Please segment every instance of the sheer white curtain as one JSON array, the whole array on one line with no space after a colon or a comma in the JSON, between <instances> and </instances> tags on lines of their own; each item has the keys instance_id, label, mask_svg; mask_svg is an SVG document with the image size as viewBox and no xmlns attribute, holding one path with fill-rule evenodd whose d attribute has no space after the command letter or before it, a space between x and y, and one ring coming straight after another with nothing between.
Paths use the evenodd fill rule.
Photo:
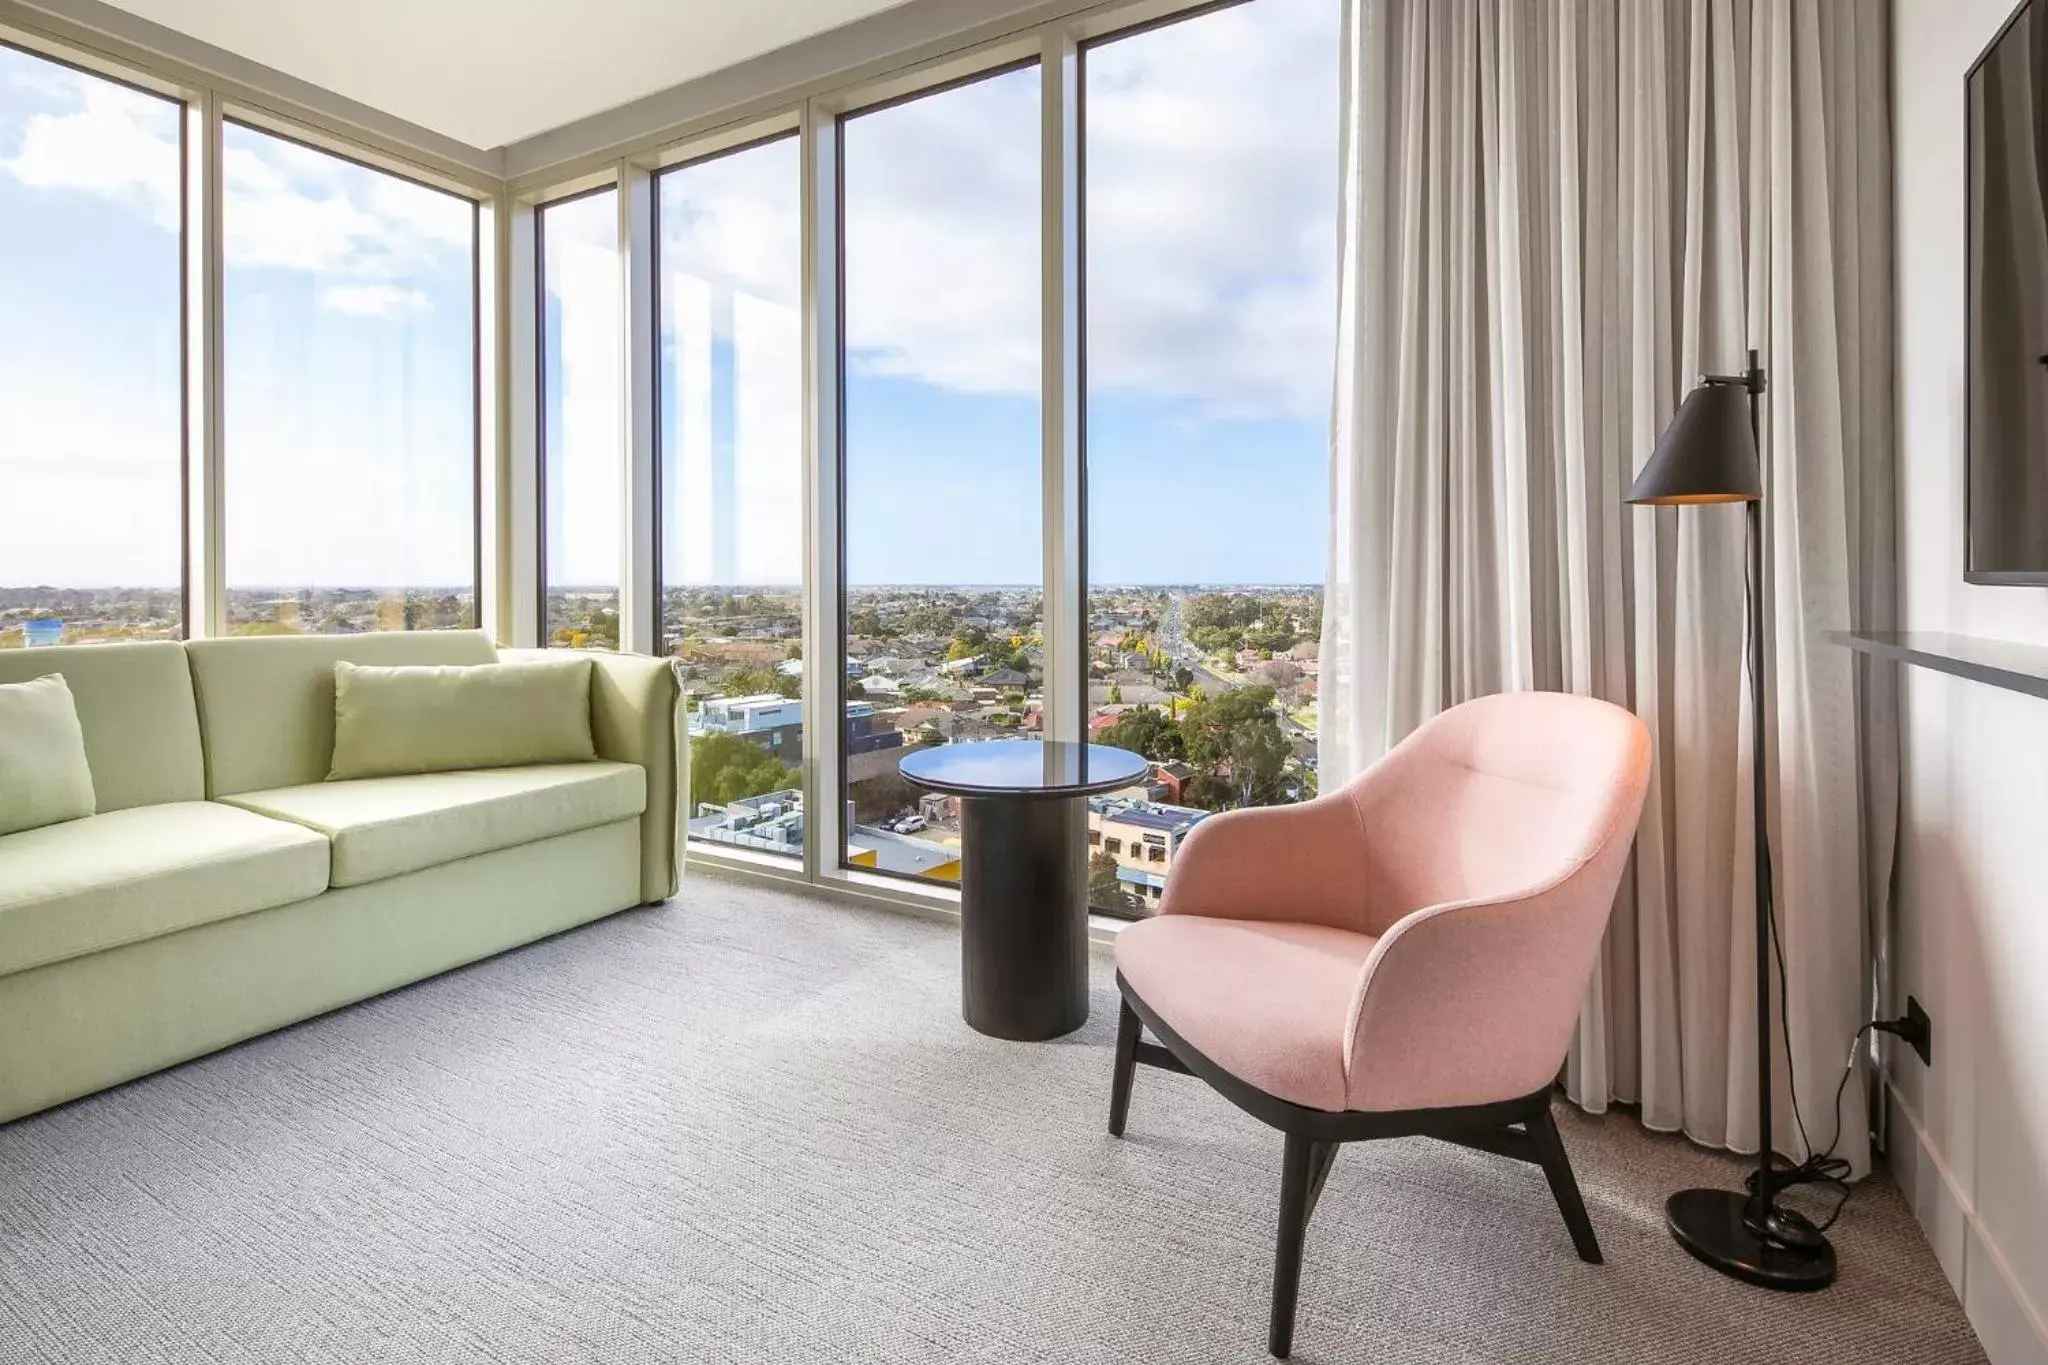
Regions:
<instances>
[{"instance_id":1,"label":"sheer white curtain","mask_svg":"<svg viewBox=\"0 0 2048 1365\"><path fill-rule=\"evenodd\" d=\"M1893 558L1889 145L1885 6L1824 0L1352 0L1346 31L1342 318L1334 415L1333 516L1320 708L1326 791L1434 712L1479 693L1533 687L1596 694L1632 708L1653 728L1656 778L1567 1075L1572 1098L1588 1108L1638 1101L1645 1124L1747 1152L1756 1147L1748 710L1743 683L1743 514L1739 506L1635 510L1620 499L1678 401L1700 372L1738 372L1755 346L1769 375L1764 443L1773 751L1767 780L1791 1018L1784 1025L1812 1145L1825 1147L1835 1126L1828 1105L1865 1007L1891 863L1897 777L1889 675L1864 675L1828 630L1891 623ZM1844 1099L1841 1151L1862 1172L1868 1157L1860 1073ZM1777 1147L1807 1151L1790 1106L1778 1104Z\"/></svg>"}]
</instances>

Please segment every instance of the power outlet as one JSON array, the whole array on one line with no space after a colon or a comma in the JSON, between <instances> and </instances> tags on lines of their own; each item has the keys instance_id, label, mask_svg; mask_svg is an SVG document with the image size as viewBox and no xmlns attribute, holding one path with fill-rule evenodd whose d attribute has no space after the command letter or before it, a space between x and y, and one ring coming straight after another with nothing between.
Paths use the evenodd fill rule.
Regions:
<instances>
[{"instance_id":1,"label":"power outlet","mask_svg":"<svg viewBox=\"0 0 2048 1365\"><path fill-rule=\"evenodd\" d=\"M1902 1025L1896 1033L1911 1046L1924 1065L1931 1065L1931 1019L1918 1000L1909 995L1906 1004L1906 1012Z\"/></svg>"}]
</instances>

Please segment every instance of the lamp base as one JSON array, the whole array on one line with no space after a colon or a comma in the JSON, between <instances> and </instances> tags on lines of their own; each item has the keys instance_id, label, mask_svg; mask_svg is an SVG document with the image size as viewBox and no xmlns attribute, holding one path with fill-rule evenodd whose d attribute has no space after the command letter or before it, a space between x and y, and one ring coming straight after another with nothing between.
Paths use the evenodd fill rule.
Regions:
<instances>
[{"instance_id":1,"label":"lamp base","mask_svg":"<svg viewBox=\"0 0 2048 1365\"><path fill-rule=\"evenodd\" d=\"M1729 1276L1769 1289L1797 1292L1824 1289L1836 1280L1836 1253L1826 1237L1800 1214L1779 1207L1770 1211L1771 1239L1761 1235L1750 1223L1751 1198L1747 1193L1714 1189L1690 1189L1672 1195L1666 1204L1667 1226L1676 1240L1697 1259Z\"/></svg>"}]
</instances>

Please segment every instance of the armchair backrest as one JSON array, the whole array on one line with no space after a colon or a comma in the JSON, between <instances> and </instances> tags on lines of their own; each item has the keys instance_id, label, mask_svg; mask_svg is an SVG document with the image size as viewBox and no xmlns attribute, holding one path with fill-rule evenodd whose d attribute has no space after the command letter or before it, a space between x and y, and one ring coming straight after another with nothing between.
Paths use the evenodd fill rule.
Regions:
<instances>
[{"instance_id":1,"label":"armchair backrest","mask_svg":"<svg viewBox=\"0 0 2048 1365\"><path fill-rule=\"evenodd\" d=\"M1651 771L1650 736L1639 718L1605 701L1530 691L1477 699L1434 718L1348 789L1372 849L1367 897L1379 942L1365 964L1346 1044L1348 1104L1360 1109L1405 1109L1494 1103L1531 1094L1550 1083L1564 1057L1634 836Z\"/></svg>"},{"instance_id":2,"label":"armchair backrest","mask_svg":"<svg viewBox=\"0 0 2048 1365\"><path fill-rule=\"evenodd\" d=\"M1516 692L1478 698L1435 716L1343 790L1356 809L1368 850L1363 901L1367 932L1382 934L1403 916L1426 906L1523 894L1552 882L1592 857L1610 839L1630 840L1650 774L1650 744L1646 728L1631 712L1597 699L1552 692Z\"/></svg>"}]
</instances>

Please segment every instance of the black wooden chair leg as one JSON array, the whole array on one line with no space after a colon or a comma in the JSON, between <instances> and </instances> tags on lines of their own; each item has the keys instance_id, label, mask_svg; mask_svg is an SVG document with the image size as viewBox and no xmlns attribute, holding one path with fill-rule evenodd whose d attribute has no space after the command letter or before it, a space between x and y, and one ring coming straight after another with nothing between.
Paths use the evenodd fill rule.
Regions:
<instances>
[{"instance_id":1,"label":"black wooden chair leg","mask_svg":"<svg viewBox=\"0 0 2048 1365\"><path fill-rule=\"evenodd\" d=\"M1327 1173L1336 1145L1287 1133L1285 1140L1281 1193L1269 1327L1269 1352L1277 1359L1287 1359L1291 1353L1306 1226L1323 1178Z\"/></svg>"},{"instance_id":2,"label":"black wooden chair leg","mask_svg":"<svg viewBox=\"0 0 2048 1365\"><path fill-rule=\"evenodd\" d=\"M1539 1116L1528 1120L1525 1126L1580 1258L1587 1263L1602 1264L1603 1258L1589 1216L1551 1112L1546 1106Z\"/></svg>"},{"instance_id":3,"label":"black wooden chair leg","mask_svg":"<svg viewBox=\"0 0 2048 1365\"><path fill-rule=\"evenodd\" d=\"M1121 1005L1114 1064L1111 1106L1108 1127L1110 1135L1120 1137L1124 1134L1136 1063L1136 1051L1141 1033L1141 1021L1128 1002L1122 1000Z\"/></svg>"}]
</instances>

